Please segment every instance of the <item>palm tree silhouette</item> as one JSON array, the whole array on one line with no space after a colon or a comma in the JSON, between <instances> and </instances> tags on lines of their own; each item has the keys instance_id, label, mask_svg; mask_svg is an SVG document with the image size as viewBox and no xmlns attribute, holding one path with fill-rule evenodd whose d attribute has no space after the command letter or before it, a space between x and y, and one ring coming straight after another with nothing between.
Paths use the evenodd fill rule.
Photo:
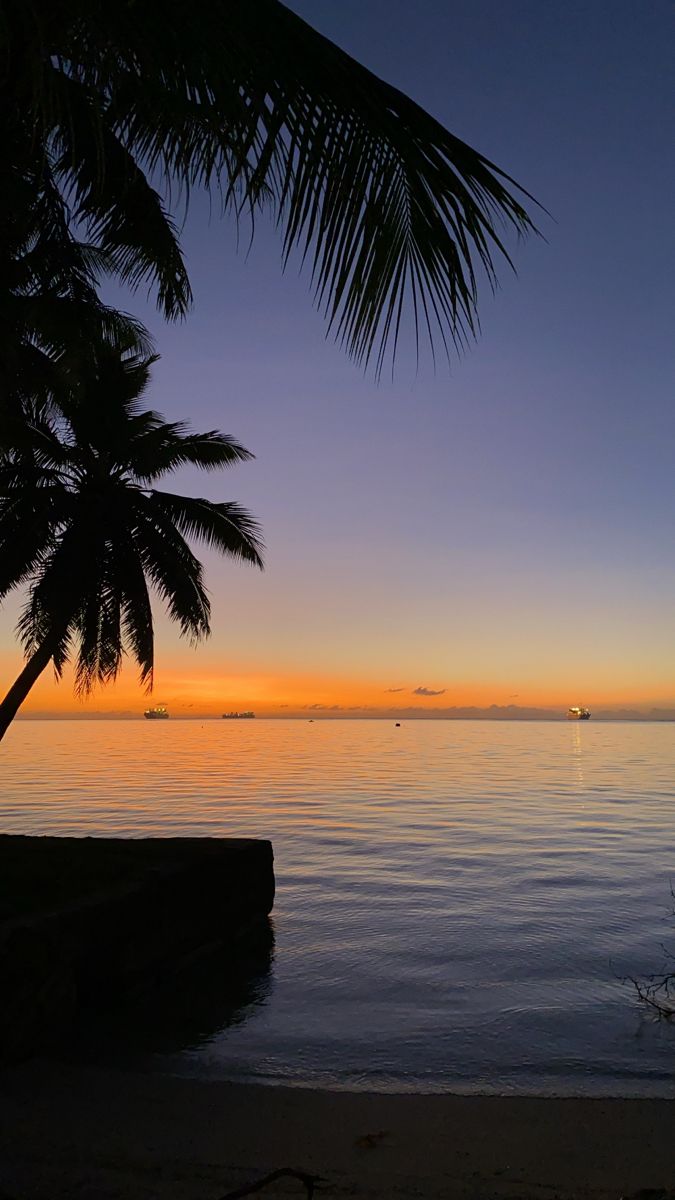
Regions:
<instances>
[{"instance_id":1,"label":"palm tree silhouette","mask_svg":"<svg viewBox=\"0 0 675 1200\"><path fill-rule=\"evenodd\" d=\"M191 304L190 284L166 198L204 187L239 216L268 204L282 232L285 259L296 249L310 262L315 298L337 338L359 363L374 359L379 371L389 350L393 354L406 310L434 344L463 343L477 331L477 287L481 275L494 285L497 259L509 257L502 237L505 227L526 234L533 225L518 195L528 197L508 175L445 128L411 99L366 69L277 0L141 0L1 0L4 51L0 57L0 119L4 168L0 191L0 221L38 197L106 254L110 270L133 288L149 282L166 317L183 315Z\"/></svg>"},{"instance_id":2,"label":"palm tree silhouette","mask_svg":"<svg viewBox=\"0 0 675 1200\"><path fill-rule=\"evenodd\" d=\"M253 457L232 438L217 432L193 433L183 424L165 422L157 412L144 410L142 400L156 356L126 355L101 345L79 383L54 406L30 405L19 418L5 420L0 438L0 601L13 589L27 584L29 593L17 626L28 661L0 705L0 740L40 674L51 661L59 678L67 661L75 660L75 689L82 694L117 677L125 650L138 662L141 683L150 691L153 682L154 644L151 591L162 601L183 635L197 642L210 634L210 606L201 566L187 542L195 539L227 556L262 567L260 531L253 517L235 502L217 503L158 490L154 483L184 464L214 471Z\"/></svg>"}]
</instances>

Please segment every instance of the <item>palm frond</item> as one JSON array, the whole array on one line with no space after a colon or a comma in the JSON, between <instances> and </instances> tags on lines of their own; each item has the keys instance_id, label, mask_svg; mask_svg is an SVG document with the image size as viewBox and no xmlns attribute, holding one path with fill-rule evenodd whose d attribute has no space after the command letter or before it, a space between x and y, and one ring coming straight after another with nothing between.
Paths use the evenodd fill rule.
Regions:
<instances>
[{"instance_id":1,"label":"palm frond","mask_svg":"<svg viewBox=\"0 0 675 1200\"><path fill-rule=\"evenodd\" d=\"M82 518L80 522L71 522L54 540L53 544L32 571L29 592L17 625L17 631L27 656L33 653L45 642L57 639L52 655L56 676L60 676L69 656L76 618L82 599L91 590L92 534L92 522L81 505Z\"/></svg>"},{"instance_id":2,"label":"palm frond","mask_svg":"<svg viewBox=\"0 0 675 1200\"><path fill-rule=\"evenodd\" d=\"M65 622L57 631L51 610L44 604L38 592L37 584L33 582L17 623L16 630L23 647L26 658L37 652L40 647L48 641L52 646L52 662L56 679L60 681L64 669L71 656L73 633L71 621Z\"/></svg>"},{"instance_id":3,"label":"palm frond","mask_svg":"<svg viewBox=\"0 0 675 1200\"><path fill-rule=\"evenodd\" d=\"M104 346L114 351L128 354L133 353L144 359L154 359L154 341L150 333L140 320L131 314L100 303L91 315L93 327L90 337L95 344L100 342Z\"/></svg>"},{"instance_id":4,"label":"palm frond","mask_svg":"<svg viewBox=\"0 0 675 1200\"><path fill-rule=\"evenodd\" d=\"M111 577L109 545L99 544L99 558L90 574L91 584L89 592L81 598L79 610L73 624L73 630L78 640L78 649L75 671L75 692L82 697L89 695L96 684L104 685L114 680L119 672L122 660L121 627L121 606L117 582Z\"/></svg>"},{"instance_id":5,"label":"palm frond","mask_svg":"<svg viewBox=\"0 0 675 1200\"><path fill-rule=\"evenodd\" d=\"M58 481L63 482L61 471L72 462L72 447L61 438L47 405L25 405L18 411L0 409L3 419L0 428L0 449L2 468L3 488L11 490L19 489L26 495L30 489L53 485Z\"/></svg>"},{"instance_id":6,"label":"palm frond","mask_svg":"<svg viewBox=\"0 0 675 1200\"><path fill-rule=\"evenodd\" d=\"M185 315L191 303L192 294L175 227L158 194L150 185L138 163L100 115L101 98L75 82L68 74L56 73L53 87L63 89L64 95L56 100L68 114L68 122L61 123L53 130L52 143L55 155L55 176L63 185L67 199L72 199L75 219L87 229L88 234L103 251L106 261L121 281L135 290L143 281L156 285L160 307L169 319Z\"/></svg>"},{"instance_id":7,"label":"palm frond","mask_svg":"<svg viewBox=\"0 0 675 1200\"><path fill-rule=\"evenodd\" d=\"M147 692L152 691L154 670L154 630L151 604L145 577L140 559L128 537L119 538L115 546L114 564L121 597L121 611L124 640L140 669L140 682Z\"/></svg>"},{"instance_id":8,"label":"palm frond","mask_svg":"<svg viewBox=\"0 0 675 1200\"><path fill-rule=\"evenodd\" d=\"M161 491L152 490L148 498L148 509L153 513L158 511L174 525L184 537L204 542L208 547L228 556L254 565L263 570L262 552L263 548L260 527L250 513L235 502L214 503L204 499L185 497Z\"/></svg>"},{"instance_id":9,"label":"palm frond","mask_svg":"<svg viewBox=\"0 0 675 1200\"><path fill-rule=\"evenodd\" d=\"M0 509L0 602L12 591L28 582L53 548L53 523L51 499L40 497L40 501L24 500L23 505L16 501L11 507L3 505Z\"/></svg>"},{"instance_id":10,"label":"palm frond","mask_svg":"<svg viewBox=\"0 0 675 1200\"><path fill-rule=\"evenodd\" d=\"M137 496L134 505L135 523L132 532L133 545L140 558L146 575L166 607L171 619L178 624L181 634L195 644L210 635L210 603L203 582L203 568L169 518L156 509L150 509L147 497Z\"/></svg>"},{"instance_id":11,"label":"palm frond","mask_svg":"<svg viewBox=\"0 0 675 1200\"><path fill-rule=\"evenodd\" d=\"M138 319L103 304L96 291L103 274L113 271L114 261L104 248L80 241L64 199L54 177L53 162L44 148L34 147L30 153L26 152L21 170L10 162L8 187L0 187L0 217L4 226L0 242L0 273L4 281L0 293L0 322L4 331L0 349L0 394L3 403L23 404L38 396L45 400L59 391L64 394L90 363L94 346L108 347L119 355L132 350L146 358L152 353L152 339Z\"/></svg>"},{"instance_id":12,"label":"palm frond","mask_svg":"<svg viewBox=\"0 0 675 1200\"><path fill-rule=\"evenodd\" d=\"M253 459L254 455L233 438L217 431L210 431L203 433L189 433L184 423L161 423L150 425L136 440L130 462L134 474L142 482L150 483L181 466L190 465L209 471L221 469Z\"/></svg>"},{"instance_id":13,"label":"palm frond","mask_svg":"<svg viewBox=\"0 0 675 1200\"><path fill-rule=\"evenodd\" d=\"M148 385L152 366L157 360L157 356L139 354L135 345L122 353L107 344L98 343L81 366L69 394L58 402L60 410L68 421L74 440L80 447L88 446L112 463L119 462L128 468L137 418L143 421L148 414L140 414L140 401Z\"/></svg>"}]
</instances>

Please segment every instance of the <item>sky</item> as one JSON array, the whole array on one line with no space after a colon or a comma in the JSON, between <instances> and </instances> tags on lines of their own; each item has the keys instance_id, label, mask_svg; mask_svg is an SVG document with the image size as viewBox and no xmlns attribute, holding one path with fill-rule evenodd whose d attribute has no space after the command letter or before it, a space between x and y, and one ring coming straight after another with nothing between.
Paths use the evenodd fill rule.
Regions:
<instances>
[{"instance_id":1,"label":"sky","mask_svg":"<svg viewBox=\"0 0 675 1200\"><path fill-rule=\"evenodd\" d=\"M280 240L271 225L260 224L251 253L237 243L235 227L196 198L183 231L196 300L187 322L166 327L142 295L123 301L151 326L161 354L149 400L168 417L235 434L257 457L220 477L184 471L170 487L215 499L236 499L251 509L263 524L267 549L265 574L204 555L213 609L213 636L197 650L182 642L164 616L157 617L155 701L186 717L250 707L261 715L373 715L398 711L439 716L469 707L562 710L579 702L604 711L675 709L675 494L674 319L675 168L673 128L675 6L668 0L571 0L560 6L533 0L416 0L295 0L291 7L379 75L402 89L522 183L548 211L535 214L542 236L511 246L518 275L502 268L498 294L482 291L480 340L450 366L425 359L417 366L407 346L379 383L326 338L324 323L312 306L308 277L294 264L282 273ZM59 687L45 674L24 706L25 715L137 715L147 703L130 663L116 685L81 705L66 679ZM10 684L22 662L13 634L17 602L0 611L0 677Z\"/></svg>"}]
</instances>

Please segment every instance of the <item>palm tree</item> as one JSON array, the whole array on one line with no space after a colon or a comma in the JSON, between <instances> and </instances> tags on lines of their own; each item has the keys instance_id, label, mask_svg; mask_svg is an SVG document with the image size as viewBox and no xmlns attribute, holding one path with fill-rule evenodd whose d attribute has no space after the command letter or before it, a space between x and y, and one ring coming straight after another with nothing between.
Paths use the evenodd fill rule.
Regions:
<instances>
[{"instance_id":1,"label":"palm tree","mask_svg":"<svg viewBox=\"0 0 675 1200\"><path fill-rule=\"evenodd\" d=\"M4 159L23 181L37 155L69 205L70 218L105 255L112 271L133 287L149 282L166 317L182 316L190 305L190 285L166 198L201 186L218 195L223 208L254 217L260 205L269 204L282 232L285 260L295 249L310 261L314 293L332 331L359 363L374 359L378 372L388 352L394 353L404 313L446 350L476 334L479 277L495 285L497 258L508 257L503 230L526 233L533 227L512 179L396 89L371 73L277 0L91 0L0 0L0 109ZM0 230L9 200L0 188Z\"/></svg>"},{"instance_id":2,"label":"palm tree","mask_svg":"<svg viewBox=\"0 0 675 1200\"><path fill-rule=\"evenodd\" d=\"M20 419L4 422L0 436L0 601L13 589L27 584L29 593L17 627L28 661L0 705L0 740L37 679L51 661L59 678L68 659L75 659L75 689L82 694L117 677L125 651L138 662L141 683L150 691L153 682L154 642L150 592L156 593L183 634L196 643L210 633L210 607L201 565L187 542L197 540L233 558L262 567L260 531L250 514L234 502L218 503L157 490L155 482L185 464L213 471L253 457L237 441L218 432L191 433L184 424L166 423L157 412L143 410L142 401L155 357L118 353L104 345L68 398L61 397L58 409L35 403Z\"/></svg>"}]
</instances>

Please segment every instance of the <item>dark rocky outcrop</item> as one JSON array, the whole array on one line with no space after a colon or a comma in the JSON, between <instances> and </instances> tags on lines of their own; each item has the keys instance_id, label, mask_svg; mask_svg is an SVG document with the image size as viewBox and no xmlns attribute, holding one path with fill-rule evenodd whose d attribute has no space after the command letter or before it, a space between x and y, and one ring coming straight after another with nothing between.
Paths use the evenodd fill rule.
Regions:
<instances>
[{"instance_id":1,"label":"dark rocky outcrop","mask_svg":"<svg viewBox=\"0 0 675 1200\"><path fill-rule=\"evenodd\" d=\"M141 839L0 837L0 1062L24 1057L59 1037L80 1016L152 989L161 989L198 958L218 949L221 963L231 961L235 973L242 958L271 942L268 916L274 900L273 853L268 841L200 838Z\"/></svg>"}]
</instances>

